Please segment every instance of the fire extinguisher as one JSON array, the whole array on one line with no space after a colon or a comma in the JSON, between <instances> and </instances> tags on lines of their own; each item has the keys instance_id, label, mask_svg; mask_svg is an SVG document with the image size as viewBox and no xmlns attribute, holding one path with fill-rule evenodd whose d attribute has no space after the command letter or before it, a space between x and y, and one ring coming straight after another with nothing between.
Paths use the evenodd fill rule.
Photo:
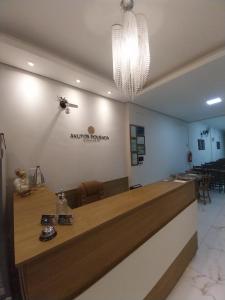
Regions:
<instances>
[{"instance_id":1,"label":"fire extinguisher","mask_svg":"<svg viewBox=\"0 0 225 300\"><path fill-rule=\"evenodd\" d=\"M190 164L192 161L192 152L190 151L189 150L187 156L187 160Z\"/></svg>"}]
</instances>

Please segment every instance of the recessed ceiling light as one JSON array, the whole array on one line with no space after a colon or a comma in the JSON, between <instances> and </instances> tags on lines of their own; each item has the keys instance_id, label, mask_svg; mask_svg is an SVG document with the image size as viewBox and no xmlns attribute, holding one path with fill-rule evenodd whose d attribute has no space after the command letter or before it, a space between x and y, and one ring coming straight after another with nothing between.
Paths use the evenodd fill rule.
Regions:
<instances>
[{"instance_id":1,"label":"recessed ceiling light","mask_svg":"<svg viewBox=\"0 0 225 300\"><path fill-rule=\"evenodd\" d=\"M82 82L78 79L75 81L78 83Z\"/></svg>"},{"instance_id":2,"label":"recessed ceiling light","mask_svg":"<svg viewBox=\"0 0 225 300\"><path fill-rule=\"evenodd\" d=\"M222 102L222 99L220 98L214 98L216 99L212 99L205 102L209 105L212 105Z\"/></svg>"},{"instance_id":3,"label":"recessed ceiling light","mask_svg":"<svg viewBox=\"0 0 225 300\"><path fill-rule=\"evenodd\" d=\"M106 92L110 95L113 93L110 91Z\"/></svg>"},{"instance_id":4,"label":"recessed ceiling light","mask_svg":"<svg viewBox=\"0 0 225 300\"><path fill-rule=\"evenodd\" d=\"M34 66L34 63L32 62L28 62L27 64L32 67Z\"/></svg>"}]
</instances>

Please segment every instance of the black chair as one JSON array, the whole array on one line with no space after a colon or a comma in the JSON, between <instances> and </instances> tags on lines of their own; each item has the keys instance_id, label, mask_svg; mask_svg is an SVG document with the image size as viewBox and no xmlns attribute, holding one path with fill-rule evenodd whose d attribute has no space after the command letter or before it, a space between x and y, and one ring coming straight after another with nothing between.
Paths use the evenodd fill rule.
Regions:
<instances>
[{"instance_id":1,"label":"black chair","mask_svg":"<svg viewBox=\"0 0 225 300\"><path fill-rule=\"evenodd\" d=\"M199 189L199 197L200 195L199 199L201 202L202 200L205 205L207 202L211 203L211 199L209 191L210 183L210 176L208 175L202 175L202 178L200 182Z\"/></svg>"}]
</instances>

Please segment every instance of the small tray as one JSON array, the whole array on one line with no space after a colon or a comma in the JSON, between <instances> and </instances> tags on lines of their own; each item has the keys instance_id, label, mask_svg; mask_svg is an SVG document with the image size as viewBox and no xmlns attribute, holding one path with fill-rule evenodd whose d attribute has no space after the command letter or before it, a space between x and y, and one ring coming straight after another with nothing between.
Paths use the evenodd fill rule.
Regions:
<instances>
[{"instance_id":1,"label":"small tray","mask_svg":"<svg viewBox=\"0 0 225 300\"><path fill-rule=\"evenodd\" d=\"M44 214L43 216L42 214L41 221L41 225L54 225L58 222L56 222L56 217L57 216L53 215Z\"/></svg>"},{"instance_id":2,"label":"small tray","mask_svg":"<svg viewBox=\"0 0 225 300\"><path fill-rule=\"evenodd\" d=\"M73 223L73 216L71 215L59 215L58 218L58 224L61 225L72 225Z\"/></svg>"}]
</instances>

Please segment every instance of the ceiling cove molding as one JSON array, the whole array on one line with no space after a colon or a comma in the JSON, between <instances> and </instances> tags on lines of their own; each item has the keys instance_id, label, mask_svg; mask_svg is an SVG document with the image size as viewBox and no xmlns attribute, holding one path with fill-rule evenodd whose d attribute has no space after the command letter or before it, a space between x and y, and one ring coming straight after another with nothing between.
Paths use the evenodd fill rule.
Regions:
<instances>
[{"instance_id":1,"label":"ceiling cove molding","mask_svg":"<svg viewBox=\"0 0 225 300\"><path fill-rule=\"evenodd\" d=\"M196 69L225 56L225 45L221 47L220 47L213 51L191 62L176 70L175 70L168 74L149 84L149 85L145 87L139 95L145 94L146 93L158 87L171 81ZM135 98L138 99L138 96Z\"/></svg>"},{"instance_id":2,"label":"ceiling cove molding","mask_svg":"<svg viewBox=\"0 0 225 300\"><path fill-rule=\"evenodd\" d=\"M1 44L2 42L18 49L23 50L39 57L50 60L65 66L77 72L78 73L83 73L84 75L88 75L96 79L103 78L99 76L92 72L90 72L83 68L78 65L63 59L53 54L43 50L42 49L32 45L14 37L1 33L0 34L0 40Z\"/></svg>"},{"instance_id":3,"label":"ceiling cove molding","mask_svg":"<svg viewBox=\"0 0 225 300\"><path fill-rule=\"evenodd\" d=\"M120 92L116 87L113 81L103 77L82 67L81 66L42 49L38 47L6 34L0 32L0 46L1 50L0 57L0 62L22 69L26 71L47 77L93 93L110 99L125 102L129 102ZM162 77L155 81L150 83L139 95L144 94L181 76L213 61L225 56L225 45L209 53ZM36 67L33 69L27 66L27 61L33 60L38 62ZM76 82L76 78L81 79L81 84L77 85ZM110 95L106 94L109 89L113 93ZM138 101L138 97L137 95L134 102Z\"/></svg>"},{"instance_id":4,"label":"ceiling cove molding","mask_svg":"<svg viewBox=\"0 0 225 300\"><path fill-rule=\"evenodd\" d=\"M224 118L225 121L225 113L221 113L221 114L215 117L206 118L202 118L198 120L192 122L188 122L188 123L192 123L203 122L204 124L204 121L209 121L217 119ZM224 129L222 129L224 132L225 134L225 123L224 125Z\"/></svg>"},{"instance_id":5,"label":"ceiling cove molding","mask_svg":"<svg viewBox=\"0 0 225 300\"><path fill-rule=\"evenodd\" d=\"M0 62L22 69L26 71L47 77L84 90L87 90L103 97L123 102L127 102L115 86L114 82L84 68L80 66L49 52L25 42L21 40L3 33L0 33L0 46L1 50L0 57ZM31 69L27 64L27 61L33 61L36 67ZM80 85L76 84L76 78L81 80ZM107 94L110 89L111 95Z\"/></svg>"}]
</instances>

